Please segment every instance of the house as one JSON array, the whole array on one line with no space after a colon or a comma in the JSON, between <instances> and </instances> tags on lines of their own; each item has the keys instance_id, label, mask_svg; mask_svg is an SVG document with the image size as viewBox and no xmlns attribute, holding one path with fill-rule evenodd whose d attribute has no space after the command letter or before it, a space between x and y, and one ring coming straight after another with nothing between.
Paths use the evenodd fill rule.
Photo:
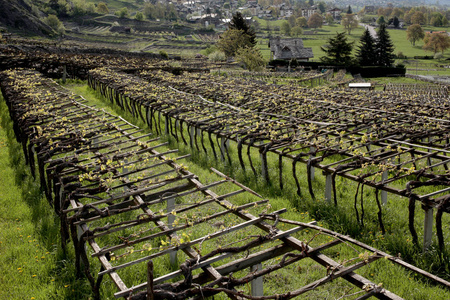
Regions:
<instances>
[{"instance_id":1,"label":"house","mask_svg":"<svg viewBox=\"0 0 450 300\"><path fill-rule=\"evenodd\" d=\"M326 12L333 16L334 19L337 20L335 19L340 19L341 17L342 10L338 8L334 8L329 10Z\"/></svg>"},{"instance_id":2,"label":"house","mask_svg":"<svg viewBox=\"0 0 450 300\"><path fill-rule=\"evenodd\" d=\"M279 8L280 16L282 18L288 18L294 14L294 10L286 5L282 4Z\"/></svg>"},{"instance_id":3,"label":"house","mask_svg":"<svg viewBox=\"0 0 450 300\"><path fill-rule=\"evenodd\" d=\"M306 9L304 8L301 9L301 15L307 19L309 19L315 12L320 13L320 11L316 5L314 5L309 8Z\"/></svg>"},{"instance_id":4,"label":"house","mask_svg":"<svg viewBox=\"0 0 450 300\"><path fill-rule=\"evenodd\" d=\"M303 42L301 38L297 38L281 39L279 36L274 38L270 38L269 45L271 53L271 58L275 60L275 59L288 60L295 59L298 61L307 61L315 56L313 56L312 48L304 48Z\"/></svg>"}]
</instances>

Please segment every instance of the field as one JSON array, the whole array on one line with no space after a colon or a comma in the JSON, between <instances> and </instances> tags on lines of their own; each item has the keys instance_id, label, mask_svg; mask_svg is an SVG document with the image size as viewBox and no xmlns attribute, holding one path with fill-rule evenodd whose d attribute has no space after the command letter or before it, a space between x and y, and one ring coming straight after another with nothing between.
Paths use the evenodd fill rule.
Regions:
<instances>
[{"instance_id":1,"label":"field","mask_svg":"<svg viewBox=\"0 0 450 300\"><path fill-rule=\"evenodd\" d=\"M448 291L397 259L399 255L406 261L448 280L448 217L443 200L435 195L447 194L447 112L435 106L448 107L443 91L432 85L411 90L362 93L323 86L310 89L297 85L274 86L255 81L244 74L227 77L198 73L173 76L170 63L149 60L140 56L59 55L57 61L47 54L36 53L31 61L42 73L25 69L2 73L2 90L7 96L1 103L1 134L2 167L7 175L3 203L21 202L14 214L3 209L2 259L12 273L2 277L1 287L7 297L14 291L20 299L62 298L81 299L95 297L113 299L118 287L121 295L130 292L130 286L142 286L149 274L155 275L155 294L164 295L163 280L175 287L190 275L167 255L177 249L178 262L189 261L188 272L204 286L200 289L195 285L179 292L200 295L200 291L223 299L234 291L203 283L199 262L215 260L203 270L220 280L232 282L243 294L253 294L248 283L255 275L247 269L263 257L264 289L267 296L291 291L299 295L314 287L307 295L311 298L346 297L354 293L355 286L345 280L348 273L362 283L360 275L371 282L364 290L360 283L354 298L364 293L384 293L388 290L408 299L449 299ZM72 76L89 80L71 80L63 87L47 78L61 73L62 67ZM232 277L227 273L219 276L211 269L237 268ZM10 50L10 59L15 62L24 56ZM176 198L173 209L160 202ZM384 190L388 190L387 204L380 206ZM291 231L289 248L281 237ZM99 271L106 275L101 285L97 280ZM144 265L151 256L154 263L152 269ZM235 262L251 264L241 270ZM280 74L279 82L293 80ZM263 220L270 225L251 226ZM176 226L177 236L166 225ZM78 276L88 265L87 276ZM25 146L23 152L13 133ZM105 64L116 69L95 68ZM136 288L135 297L145 297ZM62 241L67 243L65 253L61 248ZM428 214L419 210L423 203ZM20 251L14 252L14 245L20 245ZM426 97L434 92L433 102ZM317 221L319 228L307 223ZM249 188L236 183L227 174ZM29 161L36 156L38 164Z\"/></svg>"}]
</instances>

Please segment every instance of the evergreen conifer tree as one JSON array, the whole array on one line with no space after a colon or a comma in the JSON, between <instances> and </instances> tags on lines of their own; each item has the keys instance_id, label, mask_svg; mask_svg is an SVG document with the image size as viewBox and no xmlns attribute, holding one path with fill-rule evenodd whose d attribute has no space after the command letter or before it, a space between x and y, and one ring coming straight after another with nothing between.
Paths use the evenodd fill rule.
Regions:
<instances>
[{"instance_id":1,"label":"evergreen conifer tree","mask_svg":"<svg viewBox=\"0 0 450 300\"><path fill-rule=\"evenodd\" d=\"M357 59L359 64L363 66L371 66L376 65L377 61L376 60L376 42L375 40L370 33L369 29L367 27L360 39L360 45L358 50L357 51Z\"/></svg>"},{"instance_id":2,"label":"evergreen conifer tree","mask_svg":"<svg viewBox=\"0 0 450 300\"><path fill-rule=\"evenodd\" d=\"M229 24L229 29L243 30L242 31L249 36L251 44L254 46L257 43L256 38L256 34L254 30L247 24L243 16L240 12L235 12L237 13L233 15L231 20Z\"/></svg>"},{"instance_id":3,"label":"evergreen conifer tree","mask_svg":"<svg viewBox=\"0 0 450 300\"><path fill-rule=\"evenodd\" d=\"M386 25L382 24L379 29L377 38L376 43L376 57L378 66L384 66L391 67L394 62L394 47L389 35L386 29Z\"/></svg>"},{"instance_id":4,"label":"evergreen conifer tree","mask_svg":"<svg viewBox=\"0 0 450 300\"><path fill-rule=\"evenodd\" d=\"M323 62L332 64L345 65L349 65L352 63L352 59L351 55L352 53L353 43L348 41L345 32L337 33L335 37L328 40L328 45L320 48L328 55L320 58Z\"/></svg>"},{"instance_id":5,"label":"evergreen conifer tree","mask_svg":"<svg viewBox=\"0 0 450 300\"><path fill-rule=\"evenodd\" d=\"M347 14L352 14L353 13L352 10L351 6L349 5L347 10Z\"/></svg>"}]
</instances>

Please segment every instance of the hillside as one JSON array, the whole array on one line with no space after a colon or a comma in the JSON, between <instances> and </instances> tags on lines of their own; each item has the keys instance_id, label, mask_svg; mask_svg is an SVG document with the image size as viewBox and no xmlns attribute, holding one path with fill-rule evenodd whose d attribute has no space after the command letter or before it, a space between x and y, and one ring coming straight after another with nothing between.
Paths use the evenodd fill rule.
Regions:
<instances>
[{"instance_id":1,"label":"hillside","mask_svg":"<svg viewBox=\"0 0 450 300\"><path fill-rule=\"evenodd\" d=\"M51 28L43 22L40 19L37 15L42 13L37 9L33 10L31 5L27 1L21 0L16 1L0 0L0 25L3 26L17 29L23 31L27 30L27 33L32 33L40 35L45 35L49 34L53 32Z\"/></svg>"}]
</instances>

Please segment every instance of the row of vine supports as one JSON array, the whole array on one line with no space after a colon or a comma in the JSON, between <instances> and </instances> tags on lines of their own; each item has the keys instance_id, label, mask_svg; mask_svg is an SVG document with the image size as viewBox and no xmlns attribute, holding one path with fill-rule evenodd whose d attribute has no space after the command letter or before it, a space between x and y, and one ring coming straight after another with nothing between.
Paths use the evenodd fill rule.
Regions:
<instances>
[{"instance_id":1,"label":"row of vine supports","mask_svg":"<svg viewBox=\"0 0 450 300\"><path fill-rule=\"evenodd\" d=\"M303 223L281 218L286 209L271 211L266 199L220 172L212 169L222 180L205 185L177 162L184 157L170 158L166 156L176 150L157 151L163 144L124 120L86 105L86 100L66 93L63 89L32 71L15 70L2 75L2 90L9 108L17 139L21 142L31 168L37 163L42 187L50 203L61 218L64 247L70 240L74 244L77 270L80 274L82 268L91 285L95 298L99 299L103 276L108 274L119 289L115 296L133 299L181 299L212 296L222 292L232 299L289 299L341 278L358 287L365 297L374 296L385 299L402 299L381 286L353 272L383 258L449 287L450 283L404 262L399 259L350 238L309 223ZM287 267L304 259L311 259L325 267L326 275L303 286L278 294L262 296L261 277ZM186 261L180 265L178 270L155 278L154 263L159 257L182 251L186 254ZM180 239L189 227L198 230L209 221L216 220L227 215L235 216L237 224L226 224L226 228L213 230L185 241ZM128 287L118 272L144 262L147 267L146 282ZM357 256L346 263L338 262L320 252L340 245L349 246L362 248L364 252L355 251ZM214 205L213 213L206 212L200 217L183 217L182 213L204 207ZM86 247L88 243L92 247L91 257L99 259L101 266L96 278ZM305 229L317 231L307 242L297 239L293 235ZM249 193L255 198L243 204L233 204L232 197ZM164 236L170 238L155 250L145 242ZM235 189L218 194L211 189L224 184L231 184ZM213 248L217 238L228 237L230 243ZM193 202L173 202L193 194L200 198ZM235 288L248 284L252 285L251 296ZM175 125L173 120L160 115L160 121L168 120L165 129ZM132 111L132 106L123 98L122 106ZM184 278L170 284L165 282L178 276ZM323 235L329 238L325 242L314 241ZM236 239L232 232L242 234L242 239ZM164 208L156 213L157 204L162 204ZM279 228L279 224L288 225L284 231ZM146 249L132 248L142 244ZM201 251L211 242L209 250ZM279 259L278 263L272 263L271 259ZM122 96L110 93L116 99ZM223 262L217 268L211 265ZM163 177L175 172L171 178ZM115 232L125 233L114 237ZM107 238L101 246L102 237ZM130 258L125 263L121 258ZM203 270L199 275L194 270ZM156 177L161 180L148 181ZM238 277L239 270L245 272Z\"/></svg>"},{"instance_id":2,"label":"row of vine supports","mask_svg":"<svg viewBox=\"0 0 450 300\"><path fill-rule=\"evenodd\" d=\"M335 179L336 175L359 182L355 198L355 208L358 221L363 222L359 217L356 205L360 184L362 192L365 185L375 188L376 199L379 210L378 217L380 229L385 232L382 216L382 205L387 204L387 193L389 192L410 198L409 214L410 226L409 226L414 242L418 244L418 238L414 227L415 201L420 201L425 212L424 237L423 248L426 249L431 244L432 236L432 224L433 208L437 208L436 229L440 248L443 249L444 243L442 228L442 212L448 212L447 201L440 198L435 202L428 200L426 196L421 199L410 190L398 190L382 184L389 179L387 170L382 172L381 184L374 182L346 173L346 168L353 168L352 164L331 168L326 165L321 165L318 160L314 160L315 149L311 148L309 158L305 158L305 154L293 155L281 150L272 150L273 143L261 141L260 146L256 142L258 137L233 138L227 133L228 129L221 127L214 128L195 121L195 117L192 121L179 116L176 110L172 113L160 104L154 104L144 99L136 99L130 94L126 95L106 82L101 81L91 75L88 81L89 85L94 89L99 91L108 99L147 123L150 128L161 134L164 123L164 133L172 135L178 142L180 135L182 141L198 151L202 148L207 154L207 149L204 143L204 136L203 131L207 134L212 152L215 158L227 159L231 164L231 159L227 148L229 139L234 140L237 144L240 166L245 169L241 154L244 144L248 147L247 153L250 167L256 176L257 172L253 165L250 153L250 148L258 148L261 158L262 176L266 181L270 181L267 163L267 152L276 153L279 157L279 177L282 178L282 165L283 157L293 160L293 175L300 195L300 184L296 175L296 162L304 162L307 168L309 193L315 198L314 192L312 188L312 176L315 167L322 169L326 177L325 192L325 198L329 201L333 200L337 206ZM410 187L418 187L431 184L433 185L448 184L445 179L438 176L431 179L428 183L422 184L416 180ZM432 156L443 160L439 165L443 164L446 170L448 159L430 152L428 159ZM188 142L184 135L183 124L187 124ZM217 151L214 145L214 138L217 143ZM381 204L378 195L381 190ZM201 148L199 144L198 135L200 135ZM283 188L283 183L280 179L280 187ZM328 151L332 154L332 148ZM134 80L141 80L136 77ZM212 134L216 135L215 139ZM415 159L411 160L415 163Z\"/></svg>"}]
</instances>

